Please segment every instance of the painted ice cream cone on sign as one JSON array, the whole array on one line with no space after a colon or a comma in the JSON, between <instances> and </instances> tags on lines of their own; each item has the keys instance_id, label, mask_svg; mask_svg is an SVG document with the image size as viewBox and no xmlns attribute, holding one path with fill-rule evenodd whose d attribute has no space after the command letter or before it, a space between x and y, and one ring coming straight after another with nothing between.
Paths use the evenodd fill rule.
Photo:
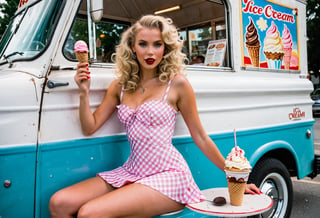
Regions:
<instances>
[{"instance_id":1,"label":"painted ice cream cone on sign","mask_svg":"<svg viewBox=\"0 0 320 218\"><path fill-rule=\"evenodd\" d=\"M246 45L251 61L252 65L255 67L259 67L260 65L260 44L258 32L255 26L251 17L248 18L250 18L250 22L248 26L246 28L245 41Z\"/></svg>"},{"instance_id":2,"label":"painted ice cream cone on sign","mask_svg":"<svg viewBox=\"0 0 320 218\"><path fill-rule=\"evenodd\" d=\"M224 169L227 177L229 195L230 197L230 201L231 205L236 206L241 206L242 204L247 181L251 170L251 166L249 162L245 156L244 157L245 152L240 147L236 145L231 151L228 155L226 160Z\"/></svg>"},{"instance_id":3,"label":"painted ice cream cone on sign","mask_svg":"<svg viewBox=\"0 0 320 218\"><path fill-rule=\"evenodd\" d=\"M288 70L289 68L290 70L290 64L292 52L292 45L293 45L292 41L292 37L289 30L285 24L284 23L284 28L282 32L282 41L284 48L284 56L283 58L284 68Z\"/></svg>"},{"instance_id":4,"label":"painted ice cream cone on sign","mask_svg":"<svg viewBox=\"0 0 320 218\"><path fill-rule=\"evenodd\" d=\"M80 40L76 42L74 46L74 50L77 60L81 63L88 63L88 47L86 43L87 42L85 42L81 40Z\"/></svg>"},{"instance_id":5,"label":"painted ice cream cone on sign","mask_svg":"<svg viewBox=\"0 0 320 218\"><path fill-rule=\"evenodd\" d=\"M282 61L284 54L284 50L282 40L280 36L280 34L277 27L272 20L272 23L268 30L267 30L265 39L264 40L264 46L263 51L267 60L268 66L268 68L275 69L280 69L281 67Z\"/></svg>"}]
</instances>

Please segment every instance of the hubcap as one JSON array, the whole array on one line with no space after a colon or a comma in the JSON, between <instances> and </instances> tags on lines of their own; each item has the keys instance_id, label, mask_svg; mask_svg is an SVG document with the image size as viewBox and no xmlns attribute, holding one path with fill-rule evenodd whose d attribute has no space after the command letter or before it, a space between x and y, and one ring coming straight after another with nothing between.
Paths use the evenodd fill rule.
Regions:
<instances>
[{"instance_id":1,"label":"hubcap","mask_svg":"<svg viewBox=\"0 0 320 218\"><path fill-rule=\"evenodd\" d=\"M287 185L284 179L280 174L276 173L270 173L272 174L268 174L262 182L260 186L261 191L271 197L273 201L273 204L271 209L265 213L262 214L261 217L272 217L277 218L284 217L287 208L288 202L288 190Z\"/></svg>"}]
</instances>

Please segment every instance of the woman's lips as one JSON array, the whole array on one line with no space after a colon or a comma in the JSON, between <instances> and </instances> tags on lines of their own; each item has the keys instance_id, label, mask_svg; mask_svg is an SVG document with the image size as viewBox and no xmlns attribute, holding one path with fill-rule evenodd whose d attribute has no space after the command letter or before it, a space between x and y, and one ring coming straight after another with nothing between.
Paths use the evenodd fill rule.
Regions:
<instances>
[{"instance_id":1,"label":"woman's lips","mask_svg":"<svg viewBox=\"0 0 320 218\"><path fill-rule=\"evenodd\" d=\"M152 65L155 61L156 60L152 58L149 58L145 59L145 61L148 65Z\"/></svg>"}]
</instances>

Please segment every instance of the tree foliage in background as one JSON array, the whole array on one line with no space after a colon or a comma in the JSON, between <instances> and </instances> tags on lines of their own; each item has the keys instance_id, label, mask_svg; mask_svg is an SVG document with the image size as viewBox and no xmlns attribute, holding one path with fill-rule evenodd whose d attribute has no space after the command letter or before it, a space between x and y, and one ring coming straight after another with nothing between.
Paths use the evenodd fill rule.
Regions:
<instances>
[{"instance_id":1,"label":"tree foliage in background","mask_svg":"<svg viewBox=\"0 0 320 218\"><path fill-rule=\"evenodd\" d=\"M0 3L0 12L2 13L2 17L0 17L0 38L1 38L7 27L10 21L10 20L14 15L14 14L18 7L19 1L20 0L7 0L6 2L2 3Z\"/></svg>"},{"instance_id":2,"label":"tree foliage in background","mask_svg":"<svg viewBox=\"0 0 320 218\"><path fill-rule=\"evenodd\" d=\"M319 44L320 36L320 1L318 0L307 0L307 34L308 40L307 44L308 48L308 67L309 71L313 71L314 75L316 76L320 76L320 42Z\"/></svg>"},{"instance_id":3,"label":"tree foliage in background","mask_svg":"<svg viewBox=\"0 0 320 218\"><path fill-rule=\"evenodd\" d=\"M100 22L95 24L96 30L97 44L98 48L97 49L97 55L103 59L102 61L111 62L111 56L115 51L115 46L119 43L120 37L123 31L127 29L128 26L119 24L114 24L106 22ZM70 36L69 34L70 45L73 45L78 40L83 40L88 43L89 40L88 35L87 20L83 19L76 19L73 25ZM71 58L74 59L75 57L73 54ZM98 46L98 40L100 45Z\"/></svg>"}]
</instances>

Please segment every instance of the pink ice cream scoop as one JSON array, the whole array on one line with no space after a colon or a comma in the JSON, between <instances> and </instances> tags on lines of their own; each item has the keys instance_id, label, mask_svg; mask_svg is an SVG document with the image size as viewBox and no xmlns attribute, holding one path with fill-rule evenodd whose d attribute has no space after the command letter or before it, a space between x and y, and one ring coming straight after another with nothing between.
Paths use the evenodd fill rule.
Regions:
<instances>
[{"instance_id":1,"label":"pink ice cream scoop","mask_svg":"<svg viewBox=\"0 0 320 218\"><path fill-rule=\"evenodd\" d=\"M85 41L80 40L76 42L74 46L74 50L76 57L80 63L87 63L88 61L88 47Z\"/></svg>"},{"instance_id":2,"label":"pink ice cream scoop","mask_svg":"<svg viewBox=\"0 0 320 218\"><path fill-rule=\"evenodd\" d=\"M75 43L74 47L74 51L77 52L88 52L88 47L85 41L81 40L79 40Z\"/></svg>"},{"instance_id":3,"label":"pink ice cream scoop","mask_svg":"<svg viewBox=\"0 0 320 218\"><path fill-rule=\"evenodd\" d=\"M285 24L284 27L284 28L282 32L282 42L285 49L288 48L292 48L292 38L289 30Z\"/></svg>"}]
</instances>

